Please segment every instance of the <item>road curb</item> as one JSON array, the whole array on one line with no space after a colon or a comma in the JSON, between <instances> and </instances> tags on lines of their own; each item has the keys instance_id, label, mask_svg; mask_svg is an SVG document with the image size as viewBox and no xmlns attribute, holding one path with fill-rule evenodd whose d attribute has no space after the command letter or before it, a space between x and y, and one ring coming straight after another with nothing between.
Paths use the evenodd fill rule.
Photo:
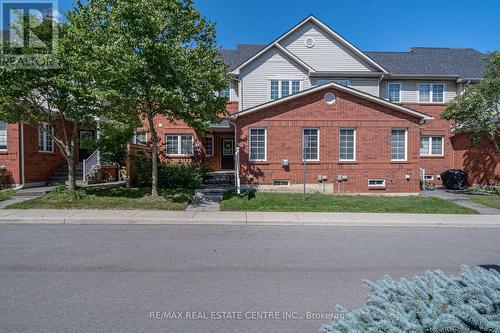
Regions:
<instances>
[{"instance_id":1,"label":"road curb","mask_svg":"<svg viewBox=\"0 0 500 333\"><path fill-rule=\"evenodd\" d=\"M376 222L364 221L343 220L329 221L305 220L294 221L284 220L273 220L256 222L245 219L238 220L194 219L184 219L174 218L170 219L162 218L118 218L114 219L92 218L14 218L5 217L0 219L0 225L12 225L16 224L33 225L136 225L188 225L197 226L201 225L220 226L283 226L306 227L396 227L429 228L483 228L500 229L500 223L495 221L491 222L405 222L378 221Z\"/></svg>"}]
</instances>

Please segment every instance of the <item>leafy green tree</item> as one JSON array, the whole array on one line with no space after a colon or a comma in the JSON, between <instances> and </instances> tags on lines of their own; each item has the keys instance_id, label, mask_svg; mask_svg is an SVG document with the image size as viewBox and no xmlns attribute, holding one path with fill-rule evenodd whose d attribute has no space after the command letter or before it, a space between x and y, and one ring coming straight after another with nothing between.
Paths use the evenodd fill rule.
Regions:
<instances>
[{"instance_id":1,"label":"leafy green tree","mask_svg":"<svg viewBox=\"0 0 500 333\"><path fill-rule=\"evenodd\" d=\"M447 104L445 111L442 115L442 119L453 120L455 123L453 127L456 132L469 133L474 144L477 144L485 133L495 146L497 154L500 155L500 148L498 142L500 135L500 52L494 52L489 55L486 60L486 66L484 74L484 80L476 84L467 87L463 93L455 98Z\"/></svg>"},{"instance_id":2,"label":"leafy green tree","mask_svg":"<svg viewBox=\"0 0 500 333\"><path fill-rule=\"evenodd\" d=\"M219 55L219 50L216 44L215 28L214 24L202 17L191 0L91 0L86 3L79 1L69 20L82 35L81 39L92 45L92 57L95 65L96 81L101 97L108 102L107 111L112 114L144 120L151 135L152 153L152 196L158 196L158 148L160 141L157 131L155 120L157 116L165 116L170 122L181 121L196 129L202 129L225 112L226 99L217 96L215 92L223 89L227 84L226 67Z\"/></svg>"},{"instance_id":3,"label":"leafy green tree","mask_svg":"<svg viewBox=\"0 0 500 333\"><path fill-rule=\"evenodd\" d=\"M37 36L52 33L53 25L57 23L59 32L57 48L58 68L29 68L15 69L6 67L0 68L0 118L8 122L22 122L37 128L51 136L54 142L68 163L68 185L70 189L75 189L76 185L75 172L75 155L78 137L77 138L78 129L82 126L92 125L98 112L96 101L90 89L92 81L85 70L86 58L82 56L81 46L75 41L70 33L68 24L54 22L50 20L45 20L37 26ZM32 49L29 45L25 45L19 53L24 54L35 54L39 51ZM60 122L64 126L54 126ZM47 128L41 125L47 123Z\"/></svg>"},{"instance_id":4,"label":"leafy green tree","mask_svg":"<svg viewBox=\"0 0 500 333\"><path fill-rule=\"evenodd\" d=\"M94 151L99 149L100 153L101 159L108 163L113 163L122 164L126 157L127 151L127 146L134 134L135 130L139 125L138 122L130 123L124 123L116 121L103 121L98 125L100 133L98 140L92 140L88 142L88 148Z\"/></svg>"}]
</instances>

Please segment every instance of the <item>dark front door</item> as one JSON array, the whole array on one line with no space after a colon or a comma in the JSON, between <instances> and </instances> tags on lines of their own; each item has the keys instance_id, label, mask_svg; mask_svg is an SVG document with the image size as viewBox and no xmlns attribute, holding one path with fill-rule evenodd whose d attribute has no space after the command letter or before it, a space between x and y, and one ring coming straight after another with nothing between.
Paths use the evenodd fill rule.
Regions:
<instances>
[{"instance_id":1,"label":"dark front door","mask_svg":"<svg viewBox=\"0 0 500 333\"><path fill-rule=\"evenodd\" d=\"M95 132L92 130L80 130L79 133L79 139L80 137L79 146L79 161L82 162L83 160L88 158L93 152L90 148L89 150L89 145L91 145L91 142L95 140Z\"/></svg>"},{"instance_id":2,"label":"dark front door","mask_svg":"<svg viewBox=\"0 0 500 333\"><path fill-rule=\"evenodd\" d=\"M221 141L221 169L224 170L234 170L235 167L234 154L235 149L234 144L234 139L230 138L222 138Z\"/></svg>"}]
</instances>

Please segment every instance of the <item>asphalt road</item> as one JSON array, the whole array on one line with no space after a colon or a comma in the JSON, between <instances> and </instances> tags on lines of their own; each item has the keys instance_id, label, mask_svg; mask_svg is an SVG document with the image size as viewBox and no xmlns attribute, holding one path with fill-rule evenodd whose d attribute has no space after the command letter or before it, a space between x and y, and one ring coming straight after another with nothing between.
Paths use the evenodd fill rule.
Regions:
<instances>
[{"instance_id":1,"label":"asphalt road","mask_svg":"<svg viewBox=\"0 0 500 333\"><path fill-rule=\"evenodd\" d=\"M460 264L477 265L500 265L500 229L430 228L357 228L201 226L125 226L2 225L0 229L0 332L316 332L325 319L307 320L307 312L318 315L335 311L337 302L350 308L362 305L367 288L361 283L363 279L379 279L385 274L409 277L429 269L440 269L448 273L458 273ZM281 319L288 314L292 319Z\"/></svg>"}]
</instances>

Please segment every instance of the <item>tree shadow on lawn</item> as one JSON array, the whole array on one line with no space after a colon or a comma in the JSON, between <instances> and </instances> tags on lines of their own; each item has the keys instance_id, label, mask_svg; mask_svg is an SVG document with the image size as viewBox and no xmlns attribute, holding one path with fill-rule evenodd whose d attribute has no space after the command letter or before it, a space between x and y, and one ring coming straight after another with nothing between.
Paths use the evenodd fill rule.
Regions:
<instances>
[{"instance_id":1,"label":"tree shadow on lawn","mask_svg":"<svg viewBox=\"0 0 500 333\"><path fill-rule=\"evenodd\" d=\"M119 188L96 188L86 189L86 194L98 197L120 198L137 199L147 199L149 198L154 199L151 195L151 188L127 188L121 187ZM184 188L178 189L167 189L163 188L159 190L160 196L172 202L176 203L180 203L187 202L191 200L193 194L193 190Z\"/></svg>"}]
</instances>

